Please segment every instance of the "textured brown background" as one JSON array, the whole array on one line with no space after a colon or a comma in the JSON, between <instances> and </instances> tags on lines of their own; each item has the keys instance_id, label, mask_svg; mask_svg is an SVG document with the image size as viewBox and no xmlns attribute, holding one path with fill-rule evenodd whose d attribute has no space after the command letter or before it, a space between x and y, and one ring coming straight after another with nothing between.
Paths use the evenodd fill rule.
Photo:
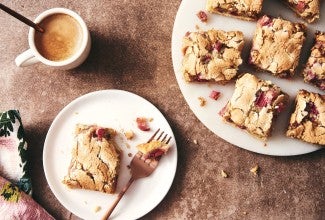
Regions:
<instances>
[{"instance_id":1,"label":"textured brown background","mask_svg":"<svg viewBox=\"0 0 325 220\"><path fill-rule=\"evenodd\" d=\"M32 155L32 172L34 192L34 199L42 205L51 214L58 219L76 219L73 215L61 205L52 193L44 176L42 160L42 150L46 134L52 121L62 108L74 99L91 91L106 89L120 89L130 91L146 98L159 108L170 123L177 139L179 159L175 180L167 196L157 207L144 217L144 219L325 219L325 159L324 150L301 156L291 157L276 157L260 155L241 149L222 140L206 128L193 114L186 103L178 87L172 67L171 52L171 36L173 24L180 1L130 0L67 1L43 0L27 0L11 1L7 0L1 2L33 20L40 12L53 7L64 7L74 10L84 18L91 32L93 46L89 57L83 65L72 71L53 70L40 64L25 68L17 68L14 63L14 58L28 47L27 36L29 28L0 10L0 81L1 85L0 98L0 110L19 109L21 113ZM257 163L262 168L258 177L254 177L248 170ZM225 179L220 176L221 169L226 170L231 177ZM198 144L194 144L193 139L198 140Z\"/></svg>"}]
</instances>

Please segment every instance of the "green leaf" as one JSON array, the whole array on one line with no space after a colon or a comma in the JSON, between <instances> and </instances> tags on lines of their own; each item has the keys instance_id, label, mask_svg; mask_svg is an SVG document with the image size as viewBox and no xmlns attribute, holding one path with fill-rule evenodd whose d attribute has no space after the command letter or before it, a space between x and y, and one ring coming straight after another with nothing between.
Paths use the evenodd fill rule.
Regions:
<instances>
[{"instance_id":1,"label":"green leaf","mask_svg":"<svg viewBox=\"0 0 325 220\"><path fill-rule=\"evenodd\" d=\"M31 179L29 178L24 177L22 178L18 181L17 185L19 188L20 189L26 193L29 194L31 192L32 186Z\"/></svg>"},{"instance_id":2,"label":"green leaf","mask_svg":"<svg viewBox=\"0 0 325 220\"><path fill-rule=\"evenodd\" d=\"M15 124L16 112L15 110L9 110L8 113L10 120L13 124L14 122Z\"/></svg>"},{"instance_id":3,"label":"green leaf","mask_svg":"<svg viewBox=\"0 0 325 220\"><path fill-rule=\"evenodd\" d=\"M24 138L24 130L22 126L20 125L17 132L17 138L20 140Z\"/></svg>"},{"instance_id":4,"label":"green leaf","mask_svg":"<svg viewBox=\"0 0 325 220\"><path fill-rule=\"evenodd\" d=\"M3 112L5 113L2 113L1 117L0 121L1 119L1 123L3 121L6 121L7 117L7 112Z\"/></svg>"},{"instance_id":5,"label":"green leaf","mask_svg":"<svg viewBox=\"0 0 325 220\"><path fill-rule=\"evenodd\" d=\"M13 128L12 123L7 123L7 126L10 131L13 132Z\"/></svg>"}]
</instances>

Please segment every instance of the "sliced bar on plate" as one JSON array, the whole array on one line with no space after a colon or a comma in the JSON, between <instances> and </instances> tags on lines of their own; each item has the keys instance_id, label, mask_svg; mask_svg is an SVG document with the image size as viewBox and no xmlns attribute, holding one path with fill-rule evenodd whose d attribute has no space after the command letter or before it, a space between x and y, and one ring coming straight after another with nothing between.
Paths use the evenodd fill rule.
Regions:
<instances>
[{"instance_id":1,"label":"sliced bar on plate","mask_svg":"<svg viewBox=\"0 0 325 220\"><path fill-rule=\"evenodd\" d=\"M184 57L182 63L182 71L184 78L187 82L211 82L226 83L232 79L237 75L238 67L242 62L241 53L244 43L244 37L242 32L238 31L231 31L227 32L222 30L213 30L194 32L189 32L184 36L183 41L182 49Z\"/></svg>"},{"instance_id":2,"label":"sliced bar on plate","mask_svg":"<svg viewBox=\"0 0 325 220\"><path fill-rule=\"evenodd\" d=\"M273 75L284 78L293 76L296 68L298 64L302 46L305 39L305 26L301 23L295 23L279 18L275 18L265 15L258 20L252 47L250 54L249 62L257 67L257 68L271 72Z\"/></svg>"},{"instance_id":3,"label":"sliced bar on plate","mask_svg":"<svg viewBox=\"0 0 325 220\"><path fill-rule=\"evenodd\" d=\"M316 144L325 145L325 95L321 95L317 93L309 92L305 90L300 90L296 97L296 106L294 111L291 116L289 125L286 135L290 137L302 140L306 142Z\"/></svg>"},{"instance_id":4,"label":"sliced bar on plate","mask_svg":"<svg viewBox=\"0 0 325 220\"><path fill-rule=\"evenodd\" d=\"M247 132L260 139L265 140L271 135L272 127L279 113L286 107L288 100L288 96L286 93L282 92L280 88L271 82L260 79L253 75L248 73L246 73L236 81L234 93L226 105L219 113L225 121L247 131Z\"/></svg>"},{"instance_id":5,"label":"sliced bar on plate","mask_svg":"<svg viewBox=\"0 0 325 220\"><path fill-rule=\"evenodd\" d=\"M263 0L211 0L207 0L206 7L208 12L215 13L228 16L239 18L245 20L257 20L258 17L260 13L261 13Z\"/></svg>"},{"instance_id":6,"label":"sliced bar on plate","mask_svg":"<svg viewBox=\"0 0 325 220\"><path fill-rule=\"evenodd\" d=\"M304 71L303 70L304 81L312 84L324 91L325 91L325 33L321 32L316 32L315 37L315 41L314 45L311 50L311 54L306 64Z\"/></svg>"}]
</instances>

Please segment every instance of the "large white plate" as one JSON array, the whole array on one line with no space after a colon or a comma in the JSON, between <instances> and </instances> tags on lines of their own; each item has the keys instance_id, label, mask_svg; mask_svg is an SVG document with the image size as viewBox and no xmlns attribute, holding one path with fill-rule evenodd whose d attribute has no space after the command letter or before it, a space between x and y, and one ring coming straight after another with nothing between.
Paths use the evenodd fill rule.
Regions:
<instances>
[{"instance_id":1,"label":"large white plate","mask_svg":"<svg viewBox=\"0 0 325 220\"><path fill-rule=\"evenodd\" d=\"M289 108L278 118L272 137L268 140L266 146L264 142L252 137L244 131L222 122L221 118L218 113L232 95L234 88L234 82L223 86L221 85L190 83L186 83L181 72L182 52L181 54L182 39L186 32L191 31L196 31L198 25L201 30L207 30L213 28L227 31L234 30L239 30L243 32L245 37L245 45L243 53L243 59L245 64L248 57L251 42L256 26L255 22L250 22L214 14L208 14L208 22L205 24L199 21L196 15L200 10L205 10L205 0L183 0L180 6L175 20L172 37L172 55L174 70L178 83L183 95L193 112L204 125L216 134L225 140L239 147L255 152L263 154L283 156L288 155L297 155L312 152L320 147L285 137L284 133L287 126L289 115L290 115ZM256 72L247 65L243 64L241 68L241 72L249 71L257 74L260 78L271 80L289 94L291 99L290 106L294 105L294 99L298 90L303 88L312 91L321 93L320 90L304 83L301 77L296 74L295 78L291 80L281 79L274 77L267 73ZM279 16L294 21L303 21L296 17L294 13L279 1L269 0L265 0L263 6L264 13L274 16ZM306 60L312 43L313 34L316 30L320 30L324 31L325 23L325 4L321 5L321 20L312 25L308 25L308 38L302 52L302 60ZM222 94L221 98L215 101L208 97L212 89L219 90ZM205 97L208 101L206 106L200 108L198 97Z\"/></svg>"},{"instance_id":2,"label":"large white plate","mask_svg":"<svg viewBox=\"0 0 325 220\"><path fill-rule=\"evenodd\" d=\"M117 193L119 193L130 177L130 172L127 166L132 158L127 154L136 152L136 145L144 142L159 128L164 131L172 137L171 143L172 147L168 154L162 158L156 171L149 177L137 180L133 183L112 214L112 219L136 219L144 215L153 209L164 197L168 191L171 185L175 174L177 163L177 149L173 132L165 118L157 108L149 102L141 97L129 92L118 90L104 90L90 93L80 97L68 104L57 116L54 120L49 130L45 141L43 155L43 160L45 175L51 189L59 201L69 210L79 217L86 219L99 219L113 202L117 196L117 194L111 195L93 191L77 189L70 190L61 182L67 173L68 168L71 157L71 149L73 142L73 133L76 123L95 124L106 127L110 127L122 132L128 130L134 131L136 136L132 141L127 141L122 134L117 137L116 140L123 150L123 154L117 188ZM136 117L144 117L154 119L150 124L151 130L146 132L139 130L135 121ZM97 206L102 208L99 212L93 211Z\"/></svg>"}]
</instances>

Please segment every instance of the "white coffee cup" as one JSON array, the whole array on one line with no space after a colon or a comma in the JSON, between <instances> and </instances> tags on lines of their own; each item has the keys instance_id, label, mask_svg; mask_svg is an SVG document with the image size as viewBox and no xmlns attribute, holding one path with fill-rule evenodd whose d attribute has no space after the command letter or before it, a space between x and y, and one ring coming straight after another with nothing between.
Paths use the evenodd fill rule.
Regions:
<instances>
[{"instance_id":1,"label":"white coffee cup","mask_svg":"<svg viewBox=\"0 0 325 220\"><path fill-rule=\"evenodd\" d=\"M68 58L63 60L55 61L48 59L41 55L36 46L35 42L35 38L36 32L34 28L30 28L28 38L29 46L30 48L21 54L16 57L15 62L17 66L22 67L29 66L36 63L40 62L48 66L60 69L71 69L76 67L83 63L88 56L90 51L91 45L91 40L89 31L85 23L81 17L76 13L68 9L64 8L52 8L42 13L35 19L35 23L39 24L42 20L52 15L59 14L63 14L68 15L75 19L79 24L81 28L81 36L82 38L78 44L78 49Z\"/></svg>"}]
</instances>

